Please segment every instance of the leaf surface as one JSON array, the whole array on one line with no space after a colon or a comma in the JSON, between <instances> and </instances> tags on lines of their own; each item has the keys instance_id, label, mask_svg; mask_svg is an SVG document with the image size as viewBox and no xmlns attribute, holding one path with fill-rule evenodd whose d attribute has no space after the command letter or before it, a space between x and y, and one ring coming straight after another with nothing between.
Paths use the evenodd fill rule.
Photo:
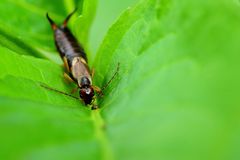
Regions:
<instances>
[{"instance_id":1,"label":"leaf surface","mask_svg":"<svg viewBox=\"0 0 240 160\"><path fill-rule=\"evenodd\" d=\"M238 135L239 131L239 87L239 61L240 21L239 6L234 1L193 1L189 0L179 1L167 1L148 0L125 12L120 18L109 30L97 54L95 61L95 66L98 79L96 83L102 85L106 83L113 73L119 61L121 65L118 78L106 91L107 96L102 102L102 110L107 127L107 134L113 148L113 155L122 159L228 159L240 157L236 151L240 148Z\"/></svg>"},{"instance_id":2,"label":"leaf surface","mask_svg":"<svg viewBox=\"0 0 240 160\"><path fill-rule=\"evenodd\" d=\"M70 93L72 89L76 87L75 85L66 83L63 78L63 74L64 70L62 66L53 62L62 63L59 57L58 53L56 53L51 29L46 19L45 15L47 10L56 22L61 22L69 12L73 11L75 4L84 5L79 1L36 1L27 0L19 1L3 0L0 6L2 14L0 34L0 51L1 55L0 62L0 124L1 135L0 138L1 143L0 148L2 151L0 154L1 159L96 159L102 155L101 144L95 132L98 126L95 125L94 115L98 115L98 111L92 112L78 100L69 97L41 87L42 84L66 93ZM51 59L55 62L32 57L32 56ZM71 20L76 22L77 16ZM78 92L74 96L79 97ZM77 10L80 14L82 9ZM90 11L94 13L94 8ZM86 10L84 16L88 14ZM71 23L70 28L74 28ZM88 23L86 19L84 24Z\"/></svg>"},{"instance_id":3,"label":"leaf surface","mask_svg":"<svg viewBox=\"0 0 240 160\"><path fill-rule=\"evenodd\" d=\"M92 22L96 8L96 0L86 1L84 5L83 0L60 0L54 0L50 1L44 0L35 1L29 0L23 0L19 1L11 0L1 0L0 11L1 15L0 24L0 41L1 45L6 47L20 54L31 55L37 57L50 59L57 63L61 63L59 56L55 48L53 38L53 34L49 23L46 18L47 11L51 17L57 24L61 24L65 17L70 13L76 8L78 8L77 13L73 17L70 22L69 26L73 31L76 36L80 39L83 45L87 45L87 39L88 31ZM92 3L91 7L88 3Z\"/></svg>"},{"instance_id":4,"label":"leaf surface","mask_svg":"<svg viewBox=\"0 0 240 160\"><path fill-rule=\"evenodd\" d=\"M25 0L21 1L3 0L4 6L0 6L2 12L7 5L9 9L0 21L0 51L1 55L0 62L0 134L1 148L0 158L6 159L139 159L239 159L239 109L240 103L239 99L240 81L239 69L240 35L240 24L239 3L235 1L223 0L214 1L172 0L146 0L142 1L132 8L127 9L110 29L98 51L95 59L89 56L96 72L94 84L102 87L109 81L120 63L120 69L118 75L104 92L104 98L98 100L101 109L93 111L86 107L78 100L43 88L41 83L69 94L75 86L64 81L63 76L63 67L51 61L24 55L22 54L44 57L55 51L53 44L52 32L45 18L46 9L56 22L61 22L77 3L80 7L78 13L82 13L85 18L76 15L70 23L71 28L88 51L89 47L88 38L97 3L96 1L52 1L47 3L43 0L39 1ZM12 15L24 15L22 19L31 17L28 25ZM14 17L10 21L7 17ZM42 56L43 50L47 52Z\"/></svg>"}]
</instances>

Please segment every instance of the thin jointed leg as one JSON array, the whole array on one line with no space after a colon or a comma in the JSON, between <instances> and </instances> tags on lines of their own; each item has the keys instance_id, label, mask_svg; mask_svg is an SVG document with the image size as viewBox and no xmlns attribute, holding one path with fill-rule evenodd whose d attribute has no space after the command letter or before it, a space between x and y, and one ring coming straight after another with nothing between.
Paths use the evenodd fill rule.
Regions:
<instances>
[{"instance_id":1,"label":"thin jointed leg","mask_svg":"<svg viewBox=\"0 0 240 160\"><path fill-rule=\"evenodd\" d=\"M75 81L68 75L68 74L64 72L64 76L63 74L65 80L68 82L72 82L71 83Z\"/></svg>"},{"instance_id":2,"label":"thin jointed leg","mask_svg":"<svg viewBox=\"0 0 240 160\"><path fill-rule=\"evenodd\" d=\"M96 91L99 96L103 96L103 94L102 90L98 87L96 86L92 86L95 91Z\"/></svg>"}]
</instances>

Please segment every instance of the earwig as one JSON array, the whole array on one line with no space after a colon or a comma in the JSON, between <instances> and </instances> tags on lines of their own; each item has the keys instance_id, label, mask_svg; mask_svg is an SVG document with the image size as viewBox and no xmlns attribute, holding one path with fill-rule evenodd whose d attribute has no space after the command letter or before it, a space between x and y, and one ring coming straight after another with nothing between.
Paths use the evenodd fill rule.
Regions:
<instances>
[{"instance_id":1,"label":"earwig","mask_svg":"<svg viewBox=\"0 0 240 160\"><path fill-rule=\"evenodd\" d=\"M55 45L64 63L65 69L66 69L66 73L64 73L64 77L70 81L75 83L80 91L79 90L80 98L84 103L86 105L91 105L93 102L96 96L95 92L96 92L98 96L103 95L102 91L108 86L115 77L116 76L119 69L119 63L117 69L117 70L113 76L107 84L101 89L98 87L93 85L92 82L93 72L90 72L90 69L88 65L88 60L85 52L82 46L81 45L73 35L67 26L68 22L71 17L76 11L76 8L73 12L68 15L60 26L58 26L49 16L47 12L46 16L54 32L54 35ZM55 89L53 89L47 86L41 86L43 87L71 97L76 99L78 97L75 97L71 95ZM92 108L95 109L97 105L93 105Z\"/></svg>"}]
</instances>

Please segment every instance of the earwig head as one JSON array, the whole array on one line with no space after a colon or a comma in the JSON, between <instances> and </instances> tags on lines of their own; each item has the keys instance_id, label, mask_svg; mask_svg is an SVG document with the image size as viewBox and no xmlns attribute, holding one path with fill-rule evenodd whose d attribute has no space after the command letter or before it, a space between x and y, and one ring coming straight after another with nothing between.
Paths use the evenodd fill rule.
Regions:
<instances>
[{"instance_id":1,"label":"earwig head","mask_svg":"<svg viewBox=\"0 0 240 160\"><path fill-rule=\"evenodd\" d=\"M80 89L80 93L79 91L80 97L84 102L86 105L91 104L92 101L94 96L94 91L92 87L90 86L85 86L81 88Z\"/></svg>"},{"instance_id":2,"label":"earwig head","mask_svg":"<svg viewBox=\"0 0 240 160\"><path fill-rule=\"evenodd\" d=\"M86 105L89 104L91 104L92 101L94 96L94 90L91 85L91 83L89 79L90 78L84 77L82 77L80 81L80 90L79 95L80 93L80 98L83 100Z\"/></svg>"}]
</instances>

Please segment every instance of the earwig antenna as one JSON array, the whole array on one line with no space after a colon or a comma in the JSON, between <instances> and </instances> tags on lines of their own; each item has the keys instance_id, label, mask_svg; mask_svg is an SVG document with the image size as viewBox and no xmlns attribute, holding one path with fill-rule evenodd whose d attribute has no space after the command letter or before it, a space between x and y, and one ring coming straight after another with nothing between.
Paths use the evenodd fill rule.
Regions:
<instances>
[{"instance_id":1,"label":"earwig antenna","mask_svg":"<svg viewBox=\"0 0 240 160\"><path fill-rule=\"evenodd\" d=\"M79 100L79 98L64 92L58 90L53 88L51 88L48 86L44 84L40 84L40 86L46 89L57 92L58 93L68 96L75 99Z\"/></svg>"},{"instance_id":2,"label":"earwig antenna","mask_svg":"<svg viewBox=\"0 0 240 160\"><path fill-rule=\"evenodd\" d=\"M75 8L74 11L69 14L64 21L62 25L64 27L66 27L69 20L72 16L77 10L77 8Z\"/></svg>"},{"instance_id":3,"label":"earwig antenna","mask_svg":"<svg viewBox=\"0 0 240 160\"><path fill-rule=\"evenodd\" d=\"M118 63L116 72L114 74L110 80L104 85L106 86L103 86L102 91L104 91L106 89L116 76L119 71L119 69L120 63Z\"/></svg>"},{"instance_id":4,"label":"earwig antenna","mask_svg":"<svg viewBox=\"0 0 240 160\"><path fill-rule=\"evenodd\" d=\"M51 26L53 30L57 29L57 26L53 20L49 17L48 13L46 13L46 16L51 25Z\"/></svg>"}]
</instances>

